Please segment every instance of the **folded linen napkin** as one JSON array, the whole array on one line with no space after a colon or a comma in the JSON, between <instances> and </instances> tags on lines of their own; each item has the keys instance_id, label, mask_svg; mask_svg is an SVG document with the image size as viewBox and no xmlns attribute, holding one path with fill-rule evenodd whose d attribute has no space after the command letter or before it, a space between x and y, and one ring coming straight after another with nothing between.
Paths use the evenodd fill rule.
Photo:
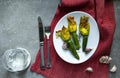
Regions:
<instances>
[{"instance_id":1,"label":"folded linen napkin","mask_svg":"<svg viewBox=\"0 0 120 78\"><path fill-rule=\"evenodd\" d=\"M112 44L115 27L115 21L114 14L113 1L111 0L62 0L60 4L59 4L54 17L51 23L51 27L52 33L50 37L51 43L50 41L51 49L51 57L52 67L51 69L47 69L44 71L40 69L40 52L38 51L35 62L32 64L31 69L32 72L37 72L35 73L41 74L48 78L108 78L108 65L102 64L99 63L99 58L104 55L109 55L110 53L111 46ZM57 54L54 48L52 40L53 32L55 26L62 16L72 11L83 11L88 13L93 16L96 20L97 21L100 33L100 41L97 49L93 56L88 60L85 62L84 63L75 65L64 62ZM92 67L93 69L93 73L89 73L85 72L85 69L88 67ZM46 53L45 54L46 56Z\"/></svg>"}]
</instances>

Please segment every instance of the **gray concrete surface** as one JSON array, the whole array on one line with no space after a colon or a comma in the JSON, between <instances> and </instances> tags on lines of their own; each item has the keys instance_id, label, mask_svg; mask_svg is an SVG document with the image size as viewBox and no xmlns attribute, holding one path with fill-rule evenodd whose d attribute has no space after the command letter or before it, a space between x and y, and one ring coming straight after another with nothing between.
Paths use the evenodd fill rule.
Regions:
<instances>
[{"instance_id":1,"label":"gray concrete surface","mask_svg":"<svg viewBox=\"0 0 120 78\"><path fill-rule=\"evenodd\" d=\"M7 49L18 47L22 47L27 49L30 53L32 57L32 59L31 63L33 63L35 59L37 52L39 48L38 28L38 19L37 21L38 16L41 16L43 21L44 26L45 25L49 25L53 17L56 10L57 6L59 2L59 0L0 0L0 60L2 55ZM30 69L29 69L25 72L17 74L8 72L4 69L1 63L1 59L0 62L0 78L41 78L43 77L35 73L30 72Z\"/></svg>"},{"instance_id":2,"label":"gray concrete surface","mask_svg":"<svg viewBox=\"0 0 120 78\"><path fill-rule=\"evenodd\" d=\"M114 37L113 45L112 46L111 53L112 61L109 67L111 68L112 65L113 67L114 63L116 65L118 69L116 73L109 73L109 78L120 78L120 0L114 0L114 5L115 13L116 23L116 27Z\"/></svg>"},{"instance_id":3,"label":"gray concrete surface","mask_svg":"<svg viewBox=\"0 0 120 78\"><path fill-rule=\"evenodd\" d=\"M32 64L35 59L35 57L39 47L38 34L38 27L37 18L39 15L42 16L44 26L45 25L49 25L54 15L56 9L59 2L59 0L0 0L0 78L42 78L44 77L35 73L30 72L30 71L29 67L26 71L19 73L11 73L5 70L2 65L1 62L1 57L6 50L11 48L20 47L26 48L30 53L32 56L32 60L31 62ZM115 13L116 21L116 28L115 32L114 39L111 52L111 56L113 59L110 65L110 68L113 64L117 65L118 69L116 73L110 73L109 71L109 78L119 78L120 76L120 69L119 71L120 65L120 61L119 63L120 55L120 47L119 49L120 41L120 35L119 37L120 29L120 15L119 17L120 11L120 1L118 0L114 0Z\"/></svg>"}]
</instances>

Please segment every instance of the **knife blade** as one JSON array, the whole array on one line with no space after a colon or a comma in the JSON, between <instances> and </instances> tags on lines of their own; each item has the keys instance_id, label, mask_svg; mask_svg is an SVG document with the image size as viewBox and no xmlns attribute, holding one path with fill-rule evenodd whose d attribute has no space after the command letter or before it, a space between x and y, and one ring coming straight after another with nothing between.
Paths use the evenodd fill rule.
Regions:
<instances>
[{"instance_id":1,"label":"knife blade","mask_svg":"<svg viewBox=\"0 0 120 78\"><path fill-rule=\"evenodd\" d=\"M39 15L38 19L38 23L39 31L39 39L40 51L40 67L42 70L45 69L44 54L44 27L43 26L41 17Z\"/></svg>"}]
</instances>

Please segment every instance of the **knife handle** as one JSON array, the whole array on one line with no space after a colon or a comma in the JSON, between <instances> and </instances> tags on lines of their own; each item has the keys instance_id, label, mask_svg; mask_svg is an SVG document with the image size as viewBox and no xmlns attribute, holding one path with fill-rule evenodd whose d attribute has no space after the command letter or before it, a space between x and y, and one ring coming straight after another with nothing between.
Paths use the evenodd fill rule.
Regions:
<instances>
[{"instance_id":1,"label":"knife handle","mask_svg":"<svg viewBox=\"0 0 120 78\"><path fill-rule=\"evenodd\" d=\"M45 69L45 65L44 58L44 46L42 44L40 47L40 55L41 53L40 60L40 67L43 71Z\"/></svg>"}]
</instances>

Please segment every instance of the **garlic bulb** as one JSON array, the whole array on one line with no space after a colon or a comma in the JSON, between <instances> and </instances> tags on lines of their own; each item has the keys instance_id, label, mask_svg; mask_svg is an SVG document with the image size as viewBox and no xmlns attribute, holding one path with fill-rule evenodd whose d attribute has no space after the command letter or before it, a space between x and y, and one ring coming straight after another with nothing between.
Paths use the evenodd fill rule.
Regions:
<instances>
[{"instance_id":1,"label":"garlic bulb","mask_svg":"<svg viewBox=\"0 0 120 78\"><path fill-rule=\"evenodd\" d=\"M117 67L118 66L114 65L113 66L110 70L110 72L116 72L117 71Z\"/></svg>"},{"instance_id":2,"label":"garlic bulb","mask_svg":"<svg viewBox=\"0 0 120 78\"><path fill-rule=\"evenodd\" d=\"M112 58L108 56L102 56L99 60L99 62L105 64L109 64L111 62Z\"/></svg>"},{"instance_id":3,"label":"garlic bulb","mask_svg":"<svg viewBox=\"0 0 120 78\"><path fill-rule=\"evenodd\" d=\"M88 67L88 69L87 67L85 71L89 72L93 72L93 68L92 67Z\"/></svg>"}]
</instances>

